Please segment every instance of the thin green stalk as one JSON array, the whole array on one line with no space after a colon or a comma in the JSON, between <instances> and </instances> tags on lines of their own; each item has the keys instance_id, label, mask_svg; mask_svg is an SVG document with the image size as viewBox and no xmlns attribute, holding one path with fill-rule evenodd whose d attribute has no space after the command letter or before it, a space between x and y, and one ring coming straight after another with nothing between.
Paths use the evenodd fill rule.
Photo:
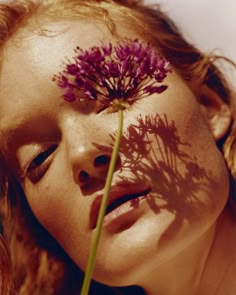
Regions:
<instances>
[{"instance_id":1,"label":"thin green stalk","mask_svg":"<svg viewBox=\"0 0 236 295\"><path fill-rule=\"evenodd\" d=\"M98 217L97 224L94 234L90 253L83 283L81 293L81 295L87 295L89 290L93 269L98 245L101 233L103 221L105 214L107 206L113 175L116 165L119 149L123 126L123 109L122 105L118 105L118 116L119 114L118 130L115 139L114 147L112 153L108 171L105 184L104 193L101 204Z\"/></svg>"}]
</instances>

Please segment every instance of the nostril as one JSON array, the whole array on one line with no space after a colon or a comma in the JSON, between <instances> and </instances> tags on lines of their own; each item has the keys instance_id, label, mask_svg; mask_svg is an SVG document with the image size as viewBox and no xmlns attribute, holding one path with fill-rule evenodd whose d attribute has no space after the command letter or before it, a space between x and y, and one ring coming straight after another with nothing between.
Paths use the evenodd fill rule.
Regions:
<instances>
[{"instance_id":1,"label":"nostril","mask_svg":"<svg viewBox=\"0 0 236 295\"><path fill-rule=\"evenodd\" d=\"M109 163L110 159L110 157L106 155L101 155L97 157L96 157L94 161L94 167L98 168L101 167L107 167Z\"/></svg>"},{"instance_id":2,"label":"nostril","mask_svg":"<svg viewBox=\"0 0 236 295\"><path fill-rule=\"evenodd\" d=\"M83 183L87 181L89 177L89 174L87 172L83 171L82 170L79 174L79 179L80 183Z\"/></svg>"}]
</instances>

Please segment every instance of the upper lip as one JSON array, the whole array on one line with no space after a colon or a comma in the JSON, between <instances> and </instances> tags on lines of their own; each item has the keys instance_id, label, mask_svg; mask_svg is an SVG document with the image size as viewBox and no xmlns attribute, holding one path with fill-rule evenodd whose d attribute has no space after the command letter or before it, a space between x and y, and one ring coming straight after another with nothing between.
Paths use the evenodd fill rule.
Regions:
<instances>
[{"instance_id":1,"label":"upper lip","mask_svg":"<svg viewBox=\"0 0 236 295\"><path fill-rule=\"evenodd\" d=\"M131 195L135 197L136 197L147 194L151 191L151 187L150 186L146 184L134 183L125 182L121 182L112 186L110 190L108 203L107 208L109 206L115 201L126 196L130 196ZM94 201L92 202L90 210L90 228L93 229L96 227L99 211L102 200L103 194L103 192L97 194Z\"/></svg>"}]
</instances>

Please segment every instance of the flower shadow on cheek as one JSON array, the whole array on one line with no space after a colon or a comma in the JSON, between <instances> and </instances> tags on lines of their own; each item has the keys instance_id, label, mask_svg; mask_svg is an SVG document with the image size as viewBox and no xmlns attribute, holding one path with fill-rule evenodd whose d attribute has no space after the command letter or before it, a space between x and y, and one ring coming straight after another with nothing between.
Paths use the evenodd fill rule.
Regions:
<instances>
[{"instance_id":1,"label":"flower shadow on cheek","mask_svg":"<svg viewBox=\"0 0 236 295\"><path fill-rule=\"evenodd\" d=\"M168 121L166 114L162 117L157 114L155 115L139 116L137 119L137 124L131 124L123 134L121 141L120 150L122 162L121 168L119 172L121 179L127 182L149 183L153 186L153 190L148 196L147 201L152 211L157 214L162 210L166 210L172 213L176 217L172 223L171 228L177 230L182 224L184 220L192 220L194 215L199 214L200 219L202 209L207 205L199 199L199 192L206 192L209 186L214 187L215 183L214 179L209 171L199 165L195 157L186 152L186 148L191 149L191 144L186 142L182 142L174 121ZM96 147L101 150L108 148L97 144ZM139 206L135 202L133 206ZM114 133L110 136L114 138Z\"/></svg>"}]
</instances>

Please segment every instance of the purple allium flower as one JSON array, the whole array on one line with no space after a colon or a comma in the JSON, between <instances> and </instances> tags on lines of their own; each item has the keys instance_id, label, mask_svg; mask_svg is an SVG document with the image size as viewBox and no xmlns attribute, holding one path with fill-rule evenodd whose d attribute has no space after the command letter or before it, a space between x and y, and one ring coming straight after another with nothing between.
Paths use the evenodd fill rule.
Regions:
<instances>
[{"instance_id":1,"label":"purple allium flower","mask_svg":"<svg viewBox=\"0 0 236 295\"><path fill-rule=\"evenodd\" d=\"M131 104L138 99L142 98L154 93L160 93L167 89L167 85L162 84L168 73L171 72L169 62L159 55L156 50L150 44L142 42L138 40L132 40L126 39L114 46L110 43L106 45L96 46L84 50L78 47L74 50L76 54L72 63L67 63L63 71L53 78L64 91L64 99L71 102L76 100L81 101L86 99L91 100L98 100L103 107L103 109L111 105L116 105L120 103L124 106Z\"/></svg>"}]
</instances>

